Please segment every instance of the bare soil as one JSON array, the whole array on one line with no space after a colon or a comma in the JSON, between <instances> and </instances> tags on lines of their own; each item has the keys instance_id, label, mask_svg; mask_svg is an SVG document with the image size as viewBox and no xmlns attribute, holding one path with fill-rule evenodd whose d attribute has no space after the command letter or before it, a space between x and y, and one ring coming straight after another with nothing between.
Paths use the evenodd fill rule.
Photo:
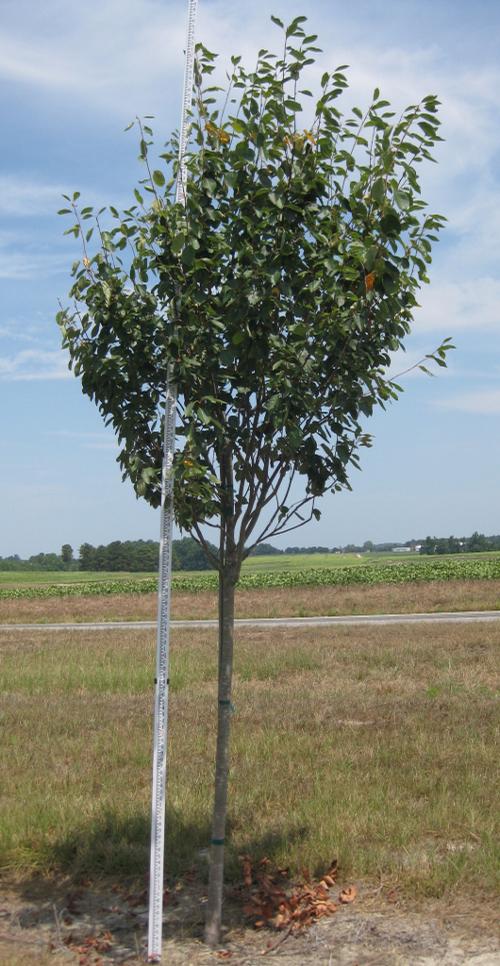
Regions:
<instances>
[{"instance_id":1,"label":"bare soil","mask_svg":"<svg viewBox=\"0 0 500 966\"><path fill-rule=\"evenodd\" d=\"M176 966L204 966L223 961L240 966L256 966L266 956L287 966L298 966L303 963L330 966L421 966L458 966L464 964L491 966L500 963L500 943L492 905L445 901L422 904L416 909L403 905L390 889L360 884L358 901L302 932L290 935L265 929L257 930L245 927L240 909L230 899L226 908L227 926L220 949L210 950L202 942L204 895L200 884L181 882L172 889L165 911L163 961ZM145 962L147 937L147 907L145 894L127 894L125 890L77 888L68 881L52 882L40 879L16 886L14 882L0 900L0 962L5 966L36 964L43 966L77 963L81 966L104 966L109 963L134 965Z\"/></svg>"},{"instance_id":2,"label":"bare soil","mask_svg":"<svg viewBox=\"0 0 500 966\"><path fill-rule=\"evenodd\" d=\"M237 591L236 617L330 616L341 615L481 610L500 609L500 580L415 583L395 586L389 585L338 587L311 587L277 588ZM0 600L0 623L49 622L80 622L110 620L152 620L156 617L157 594L117 594L109 596L8 600ZM182 593L174 591L172 602L172 619L208 619L217 617L217 592Z\"/></svg>"}]
</instances>

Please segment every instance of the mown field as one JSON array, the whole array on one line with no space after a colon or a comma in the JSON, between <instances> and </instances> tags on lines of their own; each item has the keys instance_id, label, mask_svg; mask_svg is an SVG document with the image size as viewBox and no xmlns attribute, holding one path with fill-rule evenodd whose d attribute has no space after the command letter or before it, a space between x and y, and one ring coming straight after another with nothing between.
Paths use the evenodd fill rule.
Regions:
<instances>
[{"instance_id":1,"label":"mown field","mask_svg":"<svg viewBox=\"0 0 500 966\"><path fill-rule=\"evenodd\" d=\"M273 630L237 631L228 874L237 875L237 854L265 855L295 870L322 867L336 855L344 877L380 882L408 896L436 896L474 891L476 902L496 889L499 869L495 780L498 730L498 686L495 663L500 637L500 627L482 624L458 626ZM5 875L27 877L39 873L92 878L142 876L147 865L150 791L151 710L154 670L154 633L131 631L124 633L7 633L0 636L3 740L0 863ZM207 845L212 784L217 663L215 633L187 630L173 633L171 679L168 864L170 878L194 867L203 877L205 865L198 851Z\"/></svg>"}]
</instances>

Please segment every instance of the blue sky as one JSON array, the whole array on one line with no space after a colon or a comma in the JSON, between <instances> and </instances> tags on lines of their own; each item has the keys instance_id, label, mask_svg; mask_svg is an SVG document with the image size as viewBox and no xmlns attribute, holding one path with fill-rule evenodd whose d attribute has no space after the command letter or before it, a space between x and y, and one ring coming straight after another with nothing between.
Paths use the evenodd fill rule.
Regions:
<instances>
[{"instance_id":1,"label":"blue sky","mask_svg":"<svg viewBox=\"0 0 500 966\"><path fill-rule=\"evenodd\" d=\"M140 171L134 134L122 132L134 115L153 114L159 144L178 123L182 82L185 0L44 0L3 0L0 33L0 95L3 137L0 174L0 555L58 550L61 544L158 537L158 514L136 500L130 486L121 482L114 439L68 369L54 320L58 301L69 289L69 266L80 253L75 243L63 237L64 221L55 215L62 193L79 190L88 204L128 204ZM500 8L495 0L395 2L254 1L200 0L198 37L224 58L239 52L249 64L260 46L272 46L271 12L287 20L305 12L324 49L316 72L348 62L351 85L345 105L366 104L375 85L397 106L415 101L428 92L441 96L444 143L438 150L439 164L424 172L424 194L432 209L446 215L450 222L435 253L430 286L423 293L405 359L395 361L396 371L433 349L449 334L457 345L448 370L431 379L417 373L407 377L401 401L366 424L375 437L373 450L363 453L363 471L353 473L353 492L324 498L322 520L276 542L332 545L355 541L403 540L432 533L500 532L498 481L500 477L500 151L499 64Z\"/></svg>"}]
</instances>

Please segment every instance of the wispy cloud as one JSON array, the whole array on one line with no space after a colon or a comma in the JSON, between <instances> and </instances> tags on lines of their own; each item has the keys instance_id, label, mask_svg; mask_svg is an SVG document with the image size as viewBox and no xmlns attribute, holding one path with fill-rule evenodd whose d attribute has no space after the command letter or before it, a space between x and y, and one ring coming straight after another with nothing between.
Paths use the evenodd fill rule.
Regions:
<instances>
[{"instance_id":1,"label":"wispy cloud","mask_svg":"<svg viewBox=\"0 0 500 966\"><path fill-rule=\"evenodd\" d=\"M0 251L0 279L21 281L54 275L68 271L68 259L56 254L44 253L37 254L32 252L15 251L8 253Z\"/></svg>"},{"instance_id":2,"label":"wispy cloud","mask_svg":"<svg viewBox=\"0 0 500 966\"><path fill-rule=\"evenodd\" d=\"M67 184L50 183L43 179L35 177L21 177L17 174L3 173L0 177L0 214L11 218L24 217L28 218L40 216L55 215L58 209L67 207L67 203L62 196L70 194L73 189ZM97 208L106 205L109 201L93 188L83 186L80 190L86 205L91 205ZM126 204L127 200L114 198L112 203L121 208Z\"/></svg>"},{"instance_id":3,"label":"wispy cloud","mask_svg":"<svg viewBox=\"0 0 500 966\"><path fill-rule=\"evenodd\" d=\"M28 349L13 355L0 357L0 381L29 381L52 380L64 380L73 378L72 373L68 370L66 354L59 350L47 351Z\"/></svg>"},{"instance_id":4,"label":"wispy cloud","mask_svg":"<svg viewBox=\"0 0 500 966\"><path fill-rule=\"evenodd\" d=\"M118 447L117 441L105 441L99 442L90 442L82 444L84 448L89 449L97 450L116 451Z\"/></svg>"},{"instance_id":5,"label":"wispy cloud","mask_svg":"<svg viewBox=\"0 0 500 966\"><path fill-rule=\"evenodd\" d=\"M119 444L117 440L110 437L102 432L90 432L71 430L61 430L48 431L46 435L70 441L79 444L84 448L94 450L116 451Z\"/></svg>"},{"instance_id":6,"label":"wispy cloud","mask_svg":"<svg viewBox=\"0 0 500 966\"><path fill-rule=\"evenodd\" d=\"M442 274L421 295L421 308L415 313L415 329L419 331L435 330L451 336L458 330L500 330L500 280L492 277L484 277L464 279L458 278L446 279L446 274Z\"/></svg>"},{"instance_id":7,"label":"wispy cloud","mask_svg":"<svg viewBox=\"0 0 500 966\"><path fill-rule=\"evenodd\" d=\"M481 390L464 393L448 399L437 400L434 405L442 409L455 411L472 414L483 415L500 414L500 389L493 389L489 390Z\"/></svg>"},{"instance_id":8,"label":"wispy cloud","mask_svg":"<svg viewBox=\"0 0 500 966\"><path fill-rule=\"evenodd\" d=\"M32 86L86 102L99 109L112 107L118 114L123 114L126 104L133 113L143 103L144 95L159 101L159 91L166 74L175 71L177 76L182 64L184 37L184 5L178 2L173 9L155 0L94 0L64 9L58 0L49 0L40 7L34 6L30 0L19 0L10 19L5 16L3 30L0 36L0 76L9 81ZM27 36L27 20L31 25Z\"/></svg>"},{"instance_id":9,"label":"wispy cloud","mask_svg":"<svg viewBox=\"0 0 500 966\"><path fill-rule=\"evenodd\" d=\"M45 435L53 437L73 439L89 441L103 441L107 439L102 432L92 432L60 429L58 430L53 430L47 431Z\"/></svg>"},{"instance_id":10,"label":"wispy cloud","mask_svg":"<svg viewBox=\"0 0 500 966\"><path fill-rule=\"evenodd\" d=\"M17 324L9 323L11 324L0 325L0 340L5 340L9 342L22 342L32 344L40 344L41 340L40 335L40 331L31 326L25 326L21 323Z\"/></svg>"},{"instance_id":11,"label":"wispy cloud","mask_svg":"<svg viewBox=\"0 0 500 966\"><path fill-rule=\"evenodd\" d=\"M36 239L32 234L9 231L1 231L0 236L0 279L11 280L26 280L55 275L61 272L67 274L71 259L71 249L65 253L55 249L55 245L51 247L47 238Z\"/></svg>"},{"instance_id":12,"label":"wispy cloud","mask_svg":"<svg viewBox=\"0 0 500 966\"><path fill-rule=\"evenodd\" d=\"M0 174L0 214L8 216L34 216L50 214L54 214L58 208L62 207L61 195L68 192L68 187L44 182L40 179L21 178L16 174Z\"/></svg>"}]
</instances>

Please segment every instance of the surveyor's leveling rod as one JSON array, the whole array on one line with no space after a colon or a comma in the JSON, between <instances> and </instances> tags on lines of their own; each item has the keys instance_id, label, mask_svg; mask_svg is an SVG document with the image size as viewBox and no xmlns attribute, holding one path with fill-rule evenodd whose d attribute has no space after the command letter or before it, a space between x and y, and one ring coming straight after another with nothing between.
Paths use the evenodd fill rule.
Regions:
<instances>
[{"instance_id":1,"label":"surveyor's leveling rod","mask_svg":"<svg viewBox=\"0 0 500 966\"><path fill-rule=\"evenodd\" d=\"M169 370L167 374L162 472L157 641L157 653L155 693L151 837L148 949L148 962L160 962L162 945L165 818L168 709L169 669L169 639L173 517L173 488L172 469L175 450L175 428L177 393ZM195 26L198 0L188 0L188 15L183 96L179 144L179 166L176 189L176 202L186 204L186 169L185 156L189 125L189 114L192 96L195 48Z\"/></svg>"}]
</instances>

